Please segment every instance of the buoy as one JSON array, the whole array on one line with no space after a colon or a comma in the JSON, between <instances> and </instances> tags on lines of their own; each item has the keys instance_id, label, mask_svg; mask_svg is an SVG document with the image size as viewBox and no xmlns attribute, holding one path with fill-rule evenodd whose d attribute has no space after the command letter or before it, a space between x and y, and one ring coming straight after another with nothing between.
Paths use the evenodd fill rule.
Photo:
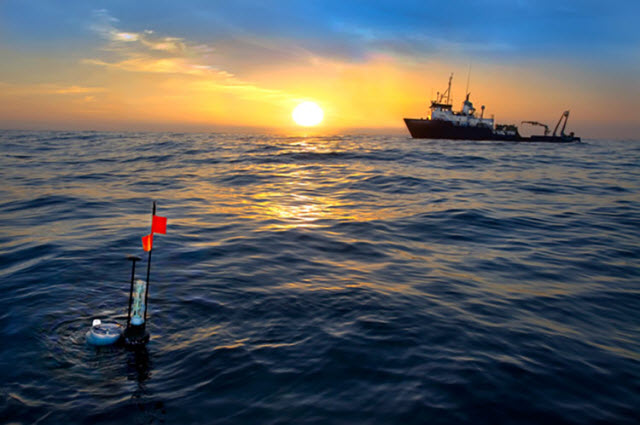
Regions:
<instances>
[{"instance_id":1,"label":"buoy","mask_svg":"<svg viewBox=\"0 0 640 425\"><path fill-rule=\"evenodd\" d=\"M123 336L123 326L117 323L102 323L100 319L96 319L93 321L92 328L86 333L86 339L89 344L97 346L102 346L111 345L117 342Z\"/></svg>"},{"instance_id":2,"label":"buoy","mask_svg":"<svg viewBox=\"0 0 640 425\"><path fill-rule=\"evenodd\" d=\"M146 281L139 279L134 282L135 276L135 264L142 258L131 255L127 257L132 263L132 267L128 309L126 330L122 325L115 323L102 323L99 319L95 319L91 328L86 335L87 342L93 345L100 346L115 344L123 335L125 346L136 347L144 345L149 341L150 336L146 329L147 316L151 258L154 234L166 234L167 218L156 215L156 204L154 200L151 221L151 231L149 235L142 237L143 248L148 254Z\"/></svg>"}]
</instances>

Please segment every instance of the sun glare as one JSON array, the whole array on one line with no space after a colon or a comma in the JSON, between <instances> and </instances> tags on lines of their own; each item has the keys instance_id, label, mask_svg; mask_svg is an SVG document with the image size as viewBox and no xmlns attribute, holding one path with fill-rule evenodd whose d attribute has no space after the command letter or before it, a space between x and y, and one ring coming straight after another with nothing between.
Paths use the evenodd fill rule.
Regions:
<instances>
[{"instance_id":1,"label":"sun glare","mask_svg":"<svg viewBox=\"0 0 640 425\"><path fill-rule=\"evenodd\" d=\"M298 125L303 126L314 126L320 123L323 119L324 115L323 111L315 102L306 101L296 106L292 112L292 118Z\"/></svg>"}]
</instances>

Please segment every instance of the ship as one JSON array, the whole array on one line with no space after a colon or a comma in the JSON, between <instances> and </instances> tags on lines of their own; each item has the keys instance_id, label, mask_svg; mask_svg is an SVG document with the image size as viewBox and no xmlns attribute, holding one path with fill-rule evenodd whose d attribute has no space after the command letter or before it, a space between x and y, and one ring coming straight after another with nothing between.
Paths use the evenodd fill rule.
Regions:
<instances>
[{"instance_id":1,"label":"ship","mask_svg":"<svg viewBox=\"0 0 640 425\"><path fill-rule=\"evenodd\" d=\"M545 127L543 134L526 137L521 136L517 126L513 124L496 124L493 117L489 118L484 117L485 105L481 106L479 117L470 99L470 95L468 91L460 111L452 111L451 88L453 74L450 74L447 90L442 93L437 93L436 100L431 101L429 116L425 118L403 118L412 138L429 139L468 140L504 141L525 142L553 142L557 143L574 142L580 142L580 137L575 136L573 132L565 135L565 130L569 115L569 110L563 112L551 135L547 125L536 121L522 121L522 124L528 124ZM560 123L563 123L559 133Z\"/></svg>"}]
</instances>

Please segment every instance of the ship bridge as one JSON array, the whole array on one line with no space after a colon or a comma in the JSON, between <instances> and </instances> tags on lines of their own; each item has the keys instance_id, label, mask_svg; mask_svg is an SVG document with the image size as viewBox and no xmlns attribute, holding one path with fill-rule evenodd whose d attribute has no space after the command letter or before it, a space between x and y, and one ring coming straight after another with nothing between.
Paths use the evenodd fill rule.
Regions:
<instances>
[{"instance_id":1,"label":"ship bridge","mask_svg":"<svg viewBox=\"0 0 640 425\"><path fill-rule=\"evenodd\" d=\"M427 118L431 120L437 120L446 121L456 126L473 127L483 127L494 128L494 118L484 118L484 106L481 107L482 111L480 117L475 116L476 110L469 98L471 93L467 93L466 97L462 105L462 109L458 112L454 112L450 101L451 85L453 74L451 74L449 81L447 90L441 94L438 93L435 101L431 101L430 114Z\"/></svg>"}]
</instances>

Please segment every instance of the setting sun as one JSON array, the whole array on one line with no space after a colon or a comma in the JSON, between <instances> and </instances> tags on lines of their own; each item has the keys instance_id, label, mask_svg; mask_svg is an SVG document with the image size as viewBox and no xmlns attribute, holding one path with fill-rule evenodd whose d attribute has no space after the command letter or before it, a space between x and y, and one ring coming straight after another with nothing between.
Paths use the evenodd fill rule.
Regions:
<instances>
[{"instance_id":1,"label":"setting sun","mask_svg":"<svg viewBox=\"0 0 640 425\"><path fill-rule=\"evenodd\" d=\"M306 101L296 106L292 112L292 118L298 125L303 126L314 126L322 122L324 115L323 111L315 102Z\"/></svg>"}]
</instances>

